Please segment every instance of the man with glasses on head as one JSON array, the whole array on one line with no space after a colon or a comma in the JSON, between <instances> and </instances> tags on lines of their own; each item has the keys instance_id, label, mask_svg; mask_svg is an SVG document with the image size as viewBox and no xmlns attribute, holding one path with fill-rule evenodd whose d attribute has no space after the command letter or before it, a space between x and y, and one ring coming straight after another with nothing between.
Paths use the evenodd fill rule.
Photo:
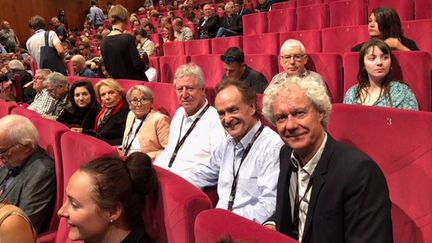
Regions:
<instances>
[{"instance_id":1,"label":"man with glasses on head","mask_svg":"<svg viewBox=\"0 0 432 243\"><path fill-rule=\"evenodd\" d=\"M54 161L47 155L45 151L38 146L39 137L37 129L28 118L17 115L9 115L0 119L0 161L2 165L0 169L0 201L7 201L22 209L29 217L38 233L44 233L48 228L54 208L56 187L56 179Z\"/></svg>"},{"instance_id":2,"label":"man with glasses on head","mask_svg":"<svg viewBox=\"0 0 432 243\"><path fill-rule=\"evenodd\" d=\"M46 114L46 117L52 119L56 119L67 106L70 105L67 96L69 89L69 85L66 77L62 74L57 72L52 72L54 73L49 74L46 79L44 83L49 94L55 101L54 107L51 112Z\"/></svg>"},{"instance_id":3,"label":"man with glasses on head","mask_svg":"<svg viewBox=\"0 0 432 243\"><path fill-rule=\"evenodd\" d=\"M287 39L282 45L280 49L279 62L282 67L283 67L284 71L280 73L275 75L272 80L271 83L278 80L282 77L297 76L303 78L309 76L318 77L314 80L323 80L320 74L306 69L305 66L308 60L308 58L305 47L300 41L293 39Z\"/></svg>"},{"instance_id":4,"label":"man with glasses on head","mask_svg":"<svg viewBox=\"0 0 432 243\"><path fill-rule=\"evenodd\" d=\"M263 74L254 70L246 64L244 62L244 54L241 48L237 47L231 47L221 56L221 60L223 64L225 71L224 80L239 80L247 83L249 86L254 88L257 93L263 93L268 85L268 81Z\"/></svg>"},{"instance_id":5,"label":"man with glasses on head","mask_svg":"<svg viewBox=\"0 0 432 243\"><path fill-rule=\"evenodd\" d=\"M176 71L174 77L174 86L176 90L177 97L181 106L176 112L171 122L168 143L165 149L155 160L155 164L171 171L183 177L189 171L199 163L204 161L208 161L212 153L225 136L224 130L219 120L217 112L215 108L211 106L206 98L205 87L205 78L202 69L196 65L191 63L180 66Z\"/></svg>"},{"instance_id":6,"label":"man with glasses on head","mask_svg":"<svg viewBox=\"0 0 432 243\"><path fill-rule=\"evenodd\" d=\"M51 70L47 69L38 69L36 72L35 77L33 81L31 84L33 88L36 92L33 102L29 105L28 109L36 112L40 114L50 114L54 108L55 103L55 99L50 96L48 91L46 88L46 84L44 84L44 80L45 81L47 76L51 73Z\"/></svg>"}]
</instances>

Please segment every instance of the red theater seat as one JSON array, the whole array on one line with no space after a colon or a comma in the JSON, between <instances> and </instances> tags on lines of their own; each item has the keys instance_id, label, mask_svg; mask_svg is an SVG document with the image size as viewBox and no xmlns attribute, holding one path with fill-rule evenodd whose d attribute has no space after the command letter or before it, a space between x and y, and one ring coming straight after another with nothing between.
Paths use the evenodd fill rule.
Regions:
<instances>
[{"instance_id":1,"label":"red theater seat","mask_svg":"<svg viewBox=\"0 0 432 243\"><path fill-rule=\"evenodd\" d=\"M359 25L361 26L341 27L334 27L322 29L322 52L336 52L341 53L350 52L351 48L358 44L369 40L369 34L366 25Z\"/></svg>"},{"instance_id":2,"label":"red theater seat","mask_svg":"<svg viewBox=\"0 0 432 243\"><path fill-rule=\"evenodd\" d=\"M276 9L271 11L267 13L268 24L267 28L267 32L271 33L272 32L276 32L281 33L290 31L294 31L296 28L295 22L296 10L293 8L289 8L287 9Z\"/></svg>"},{"instance_id":3,"label":"red theater seat","mask_svg":"<svg viewBox=\"0 0 432 243\"><path fill-rule=\"evenodd\" d=\"M336 1L329 3L330 20L329 25L330 27L345 26L354 26L367 24L367 14L366 1L362 0L348 0L344 1Z\"/></svg>"},{"instance_id":4,"label":"red theater seat","mask_svg":"<svg viewBox=\"0 0 432 243\"><path fill-rule=\"evenodd\" d=\"M245 55L245 63L252 68L257 71L263 73L263 75L267 78L268 82L270 82L274 75L277 74L277 66L278 60L276 55L262 54L248 54L250 55Z\"/></svg>"},{"instance_id":5,"label":"red theater seat","mask_svg":"<svg viewBox=\"0 0 432 243\"><path fill-rule=\"evenodd\" d=\"M280 33L279 40L279 46L283 46L282 45L286 40L291 39L296 39L302 42L308 52L321 52L322 41L321 40L321 31L319 30L305 30L301 31L293 31L282 33Z\"/></svg>"},{"instance_id":6,"label":"red theater seat","mask_svg":"<svg viewBox=\"0 0 432 243\"><path fill-rule=\"evenodd\" d=\"M392 62L393 79L398 80L402 80L408 84L415 94L421 110L426 111L431 111L431 57L429 53L423 52L394 52L396 60ZM344 94L352 86L357 83L358 63L359 53L348 53L343 56L344 76Z\"/></svg>"},{"instance_id":7,"label":"red theater seat","mask_svg":"<svg viewBox=\"0 0 432 243\"><path fill-rule=\"evenodd\" d=\"M175 91L174 85L170 83L163 83L149 82L151 83L147 83L143 84L145 85L152 89L152 90L154 94L154 108L159 111L170 116L171 118L174 116L175 112L179 106L179 105Z\"/></svg>"},{"instance_id":8,"label":"red theater seat","mask_svg":"<svg viewBox=\"0 0 432 243\"><path fill-rule=\"evenodd\" d=\"M432 10L431 12L432 6L432 1L428 0L414 0L414 7L415 19L432 19Z\"/></svg>"},{"instance_id":9,"label":"red theater seat","mask_svg":"<svg viewBox=\"0 0 432 243\"><path fill-rule=\"evenodd\" d=\"M13 102L0 101L0 118L5 117L3 116L9 115L14 107L17 107L17 104Z\"/></svg>"},{"instance_id":10,"label":"red theater seat","mask_svg":"<svg viewBox=\"0 0 432 243\"><path fill-rule=\"evenodd\" d=\"M292 8L296 8L296 1L285 1L281 2L273 3L271 6L272 10L281 9Z\"/></svg>"},{"instance_id":11,"label":"red theater seat","mask_svg":"<svg viewBox=\"0 0 432 243\"><path fill-rule=\"evenodd\" d=\"M196 219L195 224L195 235L196 243L201 243L220 242L220 240L230 238L236 242L243 242L266 243L270 242L287 243L296 243L297 241L274 230L269 229L259 224L237 215L229 211L222 209L209 209L201 212Z\"/></svg>"},{"instance_id":12,"label":"red theater seat","mask_svg":"<svg viewBox=\"0 0 432 243\"><path fill-rule=\"evenodd\" d=\"M432 25L432 16L431 19L416 20L410 21L404 21L402 24L404 32L405 35L409 38L415 41L420 50L428 52L432 54L432 31L431 33Z\"/></svg>"},{"instance_id":13,"label":"red theater seat","mask_svg":"<svg viewBox=\"0 0 432 243\"><path fill-rule=\"evenodd\" d=\"M191 62L196 64L202 68L207 81L206 86L209 87L216 87L217 84L222 81L225 72L224 69L223 64L220 58L220 55L210 54L208 55L197 55L191 56Z\"/></svg>"},{"instance_id":14,"label":"red theater seat","mask_svg":"<svg viewBox=\"0 0 432 243\"><path fill-rule=\"evenodd\" d=\"M228 48L233 47L242 47L242 36L235 36L231 37L215 38L211 39L211 45L212 53L215 54L223 54Z\"/></svg>"},{"instance_id":15,"label":"red theater seat","mask_svg":"<svg viewBox=\"0 0 432 243\"><path fill-rule=\"evenodd\" d=\"M411 111L396 109L354 105L334 104L329 127L330 134L336 139L351 144L365 152L375 160L385 174L390 191L390 197L393 203L392 210L393 231L395 243L421 243L432 242L432 197L430 193L430 186L432 182L432 133L432 113L428 112Z\"/></svg>"},{"instance_id":16,"label":"red theater seat","mask_svg":"<svg viewBox=\"0 0 432 243\"><path fill-rule=\"evenodd\" d=\"M244 36L243 39L243 50L245 54L264 54L277 55L279 52L279 33L265 33L267 34L263 34Z\"/></svg>"},{"instance_id":17,"label":"red theater seat","mask_svg":"<svg viewBox=\"0 0 432 243\"><path fill-rule=\"evenodd\" d=\"M312 5L305 6L297 7L296 11L297 15L297 21L296 30L305 30L320 29L325 28L329 26L329 13L328 4L316 4Z\"/></svg>"},{"instance_id":18,"label":"red theater seat","mask_svg":"<svg viewBox=\"0 0 432 243\"><path fill-rule=\"evenodd\" d=\"M267 29L267 13L265 12L260 12L262 13L249 14L245 15L242 17L243 23L243 34L244 36L251 35L266 33Z\"/></svg>"},{"instance_id":19,"label":"red theater seat","mask_svg":"<svg viewBox=\"0 0 432 243\"><path fill-rule=\"evenodd\" d=\"M163 56L159 58L160 70L161 70L160 75L160 81L163 82L168 83L172 83L173 81L175 72L178 67L189 62L189 56L179 55L177 56Z\"/></svg>"},{"instance_id":20,"label":"red theater seat","mask_svg":"<svg viewBox=\"0 0 432 243\"><path fill-rule=\"evenodd\" d=\"M173 42L169 42L163 43L163 50L164 56L172 56L185 55L184 41L174 41Z\"/></svg>"},{"instance_id":21,"label":"red theater seat","mask_svg":"<svg viewBox=\"0 0 432 243\"><path fill-rule=\"evenodd\" d=\"M157 82L160 82L160 75L161 71L160 73L159 57L155 56L153 56L149 58L150 64L150 66L156 69L157 73Z\"/></svg>"},{"instance_id":22,"label":"red theater seat","mask_svg":"<svg viewBox=\"0 0 432 243\"><path fill-rule=\"evenodd\" d=\"M17 106L18 107L14 107L11 111L10 114L14 114L24 116L30 119L35 116L41 116L40 114L36 112L23 107Z\"/></svg>"},{"instance_id":23,"label":"red theater seat","mask_svg":"<svg viewBox=\"0 0 432 243\"><path fill-rule=\"evenodd\" d=\"M323 3L323 0L297 0L297 7L307 6L312 5L319 4Z\"/></svg>"},{"instance_id":24,"label":"red theater seat","mask_svg":"<svg viewBox=\"0 0 432 243\"><path fill-rule=\"evenodd\" d=\"M392 0L369 0L368 3L368 14L371 13L374 8L381 7L390 7L394 9L398 14L401 20L410 20L414 19L414 1L412 0L400 0L396 1Z\"/></svg>"},{"instance_id":25,"label":"red theater seat","mask_svg":"<svg viewBox=\"0 0 432 243\"><path fill-rule=\"evenodd\" d=\"M210 54L211 52L211 43L210 39L203 39L199 40L192 40L184 42L185 50L185 54L189 56L193 55L206 54Z\"/></svg>"}]
</instances>

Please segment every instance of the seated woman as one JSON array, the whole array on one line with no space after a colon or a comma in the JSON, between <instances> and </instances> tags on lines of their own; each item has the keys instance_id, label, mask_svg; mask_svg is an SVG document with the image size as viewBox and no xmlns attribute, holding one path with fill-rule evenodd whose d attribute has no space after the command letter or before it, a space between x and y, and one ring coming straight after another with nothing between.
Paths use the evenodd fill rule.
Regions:
<instances>
[{"instance_id":1,"label":"seated woman","mask_svg":"<svg viewBox=\"0 0 432 243\"><path fill-rule=\"evenodd\" d=\"M103 157L82 165L80 169L74 173L70 179L66 189L67 199L58 212L59 216L65 218L69 225L69 231L68 238L73 241L82 240L86 242L100 243L105 242L151 243L155 242L145 231L144 223L141 214L148 198L156 200L158 184L157 175L152 166L151 160L147 155L138 152L132 154L124 161L118 158Z\"/></svg>"},{"instance_id":2,"label":"seated woman","mask_svg":"<svg viewBox=\"0 0 432 243\"><path fill-rule=\"evenodd\" d=\"M156 50L155 43L151 40L149 38L147 33L144 29L140 29L135 33L138 44L137 43L137 48L139 52L141 57L142 57L144 52L148 54L146 55L150 57L156 55Z\"/></svg>"},{"instance_id":3,"label":"seated woman","mask_svg":"<svg viewBox=\"0 0 432 243\"><path fill-rule=\"evenodd\" d=\"M129 104L130 110L126 123L126 127L124 132L122 150L122 155L126 156L134 152L138 151L146 153L153 160L164 150L168 142L170 123L169 117L157 111L153 110L153 103L154 97L151 89L142 85L135 85L127 93L126 98Z\"/></svg>"},{"instance_id":4,"label":"seated woman","mask_svg":"<svg viewBox=\"0 0 432 243\"><path fill-rule=\"evenodd\" d=\"M33 227L30 220L21 209L11 204L10 204L1 201L0 206L0 242L5 243L9 242L18 243L33 243L37 241L37 237L36 232Z\"/></svg>"},{"instance_id":5,"label":"seated woman","mask_svg":"<svg viewBox=\"0 0 432 243\"><path fill-rule=\"evenodd\" d=\"M357 104L405 109L414 110L419 110L418 103L414 94L405 82L392 80L391 70L392 52L390 48L384 41L377 39L371 39L363 45L360 51L359 63L358 84L355 85L348 90L344 98L344 103L349 104Z\"/></svg>"},{"instance_id":6,"label":"seated woman","mask_svg":"<svg viewBox=\"0 0 432 243\"><path fill-rule=\"evenodd\" d=\"M96 94L102 105L102 109L96 118L94 129L90 134L112 145L121 145L127 116L129 111L129 108L125 99L125 92L119 83L113 79L103 79L96 84Z\"/></svg>"},{"instance_id":7,"label":"seated woman","mask_svg":"<svg viewBox=\"0 0 432 243\"><path fill-rule=\"evenodd\" d=\"M96 95L92 85L89 81L78 81L72 85L69 91L68 95L68 99L71 105L72 106L65 108L56 120L70 127L72 131L79 132L90 130L94 128L95 121L97 116L101 109L100 105L97 101Z\"/></svg>"},{"instance_id":8,"label":"seated woman","mask_svg":"<svg viewBox=\"0 0 432 243\"><path fill-rule=\"evenodd\" d=\"M368 28L369 34L371 38L377 38L385 41L393 50L402 51L414 51L419 49L414 41L405 37L402 29L401 22L399 16L395 10L391 8L382 7L373 9L368 21ZM361 48L364 43L360 43L352 48L351 51L358 52Z\"/></svg>"}]
</instances>

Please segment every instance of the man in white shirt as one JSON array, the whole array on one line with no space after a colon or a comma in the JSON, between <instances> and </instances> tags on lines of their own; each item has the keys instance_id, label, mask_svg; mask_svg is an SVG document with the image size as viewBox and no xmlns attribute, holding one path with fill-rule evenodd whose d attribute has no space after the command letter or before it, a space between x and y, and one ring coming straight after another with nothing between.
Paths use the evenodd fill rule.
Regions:
<instances>
[{"instance_id":1,"label":"man in white shirt","mask_svg":"<svg viewBox=\"0 0 432 243\"><path fill-rule=\"evenodd\" d=\"M171 122L169 138L168 144L165 150L155 159L155 164L166 169L168 169L177 174L183 176L190 170L195 167L198 163L208 161L212 153L225 136L224 130L219 121L218 115L215 108L209 105L205 92L205 78L202 69L198 66L194 64L186 64L179 67L176 71L174 77L174 84L179 102L181 106L176 112Z\"/></svg>"},{"instance_id":2,"label":"man in white shirt","mask_svg":"<svg viewBox=\"0 0 432 243\"><path fill-rule=\"evenodd\" d=\"M178 17L174 19L172 23L173 25L175 41L187 41L192 40L194 39L193 35L193 31L188 27L184 26L184 23L182 19Z\"/></svg>"},{"instance_id":3,"label":"man in white shirt","mask_svg":"<svg viewBox=\"0 0 432 243\"><path fill-rule=\"evenodd\" d=\"M260 113L257 104L257 98L255 90L246 83L238 80L226 80L218 86L215 104L221 122L228 134L226 138L216 149L209 161L202 162L186 175L186 179L200 188L217 185L219 200L216 207L226 209L251 220L261 223L273 214L275 209L277 178L279 174L279 151L283 144L277 133L265 126L259 121Z\"/></svg>"}]
</instances>

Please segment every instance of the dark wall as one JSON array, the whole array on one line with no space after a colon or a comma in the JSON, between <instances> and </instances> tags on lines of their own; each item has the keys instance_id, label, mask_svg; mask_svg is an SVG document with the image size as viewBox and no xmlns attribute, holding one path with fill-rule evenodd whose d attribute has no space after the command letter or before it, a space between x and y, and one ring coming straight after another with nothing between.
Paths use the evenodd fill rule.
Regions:
<instances>
[{"instance_id":1,"label":"dark wall","mask_svg":"<svg viewBox=\"0 0 432 243\"><path fill-rule=\"evenodd\" d=\"M28 26L28 21L32 15L41 15L48 23L52 16L56 16L59 9L64 9L69 23L69 28L74 28L81 29L85 18L86 9L90 7L90 0L0 0L0 20L8 20L15 31L22 45L25 44L26 40L32 35ZM121 4L127 8L131 12L135 12L142 5L143 1L139 0L110 0L115 4ZM100 0L98 6L105 6L109 0Z\"/></svg>"}]
</instances>

